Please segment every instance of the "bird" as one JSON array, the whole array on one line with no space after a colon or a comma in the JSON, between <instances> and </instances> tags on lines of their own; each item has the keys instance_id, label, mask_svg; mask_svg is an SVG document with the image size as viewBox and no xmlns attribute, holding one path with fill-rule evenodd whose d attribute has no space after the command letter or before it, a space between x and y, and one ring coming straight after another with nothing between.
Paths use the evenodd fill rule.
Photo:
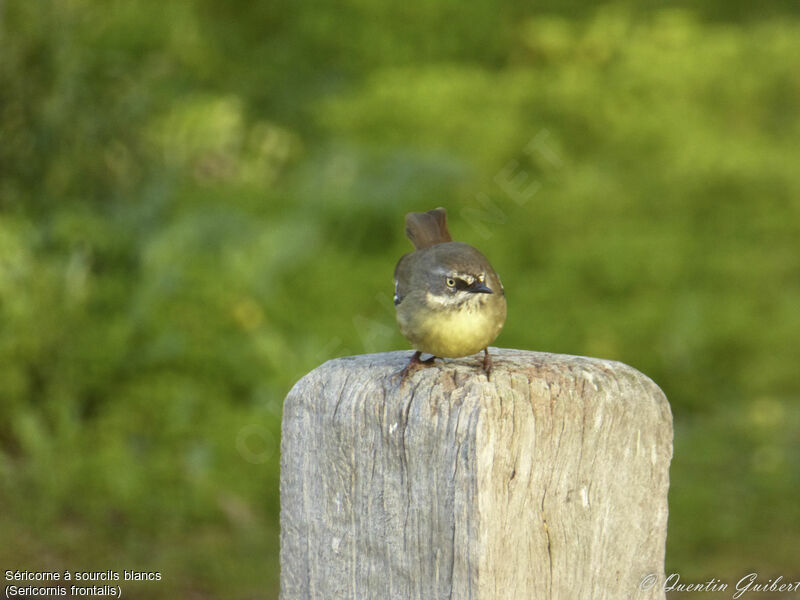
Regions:
<instances>
[{"instance_id":1,"label":"bird","mask_svg":"<svg viewBox=\"0 0 800 600\"><path fill-rule=\"evenodd\" d=\"M506 320L507 308L505 293L501 280L485 256L469 244L452 240L447 225L447 210L441 207L423 212L410 212L405 217L405 232L415 249L401 257L394 270L394 302L399 329L415 351L400 377L404 379L418 369L432 365L435 357L450 358L469 356L484 350L483 369L489 379L493 366L488 347L498 336ZM427 360L421 360L422 353L432 354Z\"/></svg>"}]
</instances>

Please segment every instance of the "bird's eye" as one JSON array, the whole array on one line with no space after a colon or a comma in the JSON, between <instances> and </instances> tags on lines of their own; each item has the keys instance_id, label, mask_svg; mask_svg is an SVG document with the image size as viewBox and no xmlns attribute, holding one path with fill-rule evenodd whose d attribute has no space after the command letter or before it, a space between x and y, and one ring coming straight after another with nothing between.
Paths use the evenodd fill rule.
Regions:
<instances>
[{"instance_id":1,"label":"bird's eye","mask_svg":"<svg viewBox=\"0 0 800 600\"><path fill-rule=\"evenodd\" d=\"M446 285L451 288L455 287L456 283L455 279L451 278L447 278L446 281Z\"/></svg>"}]
</instances>

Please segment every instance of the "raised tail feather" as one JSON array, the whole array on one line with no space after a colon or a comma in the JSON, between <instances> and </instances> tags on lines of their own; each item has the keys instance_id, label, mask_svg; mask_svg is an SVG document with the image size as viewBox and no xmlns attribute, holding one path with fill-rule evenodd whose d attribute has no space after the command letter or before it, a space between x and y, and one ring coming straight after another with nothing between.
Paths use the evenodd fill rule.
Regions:
<instances>
[{"instance_id":1,"label":"raised tail feather","mask_svg":"<svg viewBox=\"0 0 800 600\"><path fill-rule=\"evenodd\" d=\"M413 212L407 214L405 218L406 228L406 234L413 244L416 249L426 248L440 243L452 241L446 222L446 210L443 208L437 208L423 213Z\"/></svg>"}]
</instances>

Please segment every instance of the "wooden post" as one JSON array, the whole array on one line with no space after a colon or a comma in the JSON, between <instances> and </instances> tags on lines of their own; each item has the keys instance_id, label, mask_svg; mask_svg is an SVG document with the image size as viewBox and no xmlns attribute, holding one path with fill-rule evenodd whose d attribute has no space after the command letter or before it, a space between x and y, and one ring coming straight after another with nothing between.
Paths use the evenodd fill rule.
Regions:
<instances>
[{"instance_id":1,"label":"wooden post","mask_svg":"<svg viewBox=\"0 0 800 600\"><path fill-rule=\"evenodd\" d=\"M489 382L480 368L480 356L445 361L418 372L401 384L396 374L408 361L410 351L332 359L297 382L286 399L283 413L281 475L281 599L519 600L666 598L662 588L651 581L663 582L667 513L668 469L672 453L672 415L666 397L650 379L623 363L581 357L492 348L495 367Z\"/></svg>"}]
</instances>

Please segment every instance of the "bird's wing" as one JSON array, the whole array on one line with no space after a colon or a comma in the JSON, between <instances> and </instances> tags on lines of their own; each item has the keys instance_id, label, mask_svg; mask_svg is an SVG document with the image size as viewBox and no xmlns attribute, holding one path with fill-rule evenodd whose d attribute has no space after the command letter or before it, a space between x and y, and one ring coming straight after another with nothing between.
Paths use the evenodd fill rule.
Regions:
<instances>
[{"instance_id":1,"label":"bird's wing","mask_svg":"<svg viewBox=\"0 0 800 600\"><path fill-rule=\"evenodd\" d=\"M411 254L405 254L397 263L394 273L394 294L393 298L395 306L399 305L407 293L410 281L410 273L409 271L410 261L406 260Z\"/></svg>"}]
</instances>

